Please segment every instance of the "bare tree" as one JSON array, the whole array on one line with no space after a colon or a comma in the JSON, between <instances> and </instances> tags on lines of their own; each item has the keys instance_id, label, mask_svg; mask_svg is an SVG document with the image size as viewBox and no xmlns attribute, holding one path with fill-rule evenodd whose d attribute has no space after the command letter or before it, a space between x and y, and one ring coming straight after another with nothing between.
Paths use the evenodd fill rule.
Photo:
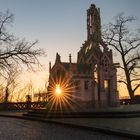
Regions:
<instances>
[{"instance_id":1,"label":"bare tree","mask_svg":"<svg viewBox=\"0 0 140 140\"><path fill-rule=\"evenodd\" d=\"M140 48L139 50L140 44L140 30L136 29L133 33L129 25L132 21L136 20L136 18L132 16L124 16L123 12L122 14L118 14L115 18L115 22L109 23L109 26L105 28L105 29L103 32L103 38L104 38L106 43L115 49L117 53L120 57L121 62L120 63L120 68L123 72L124 74L124 78L123 78L118 81L126 85L127 89L131 99L133 99L136 91L140 86L140 69L139 71L140 65Z\"/></svg>"},{"instance_id":2,"label":"bare tree","mask_svg":"<svg viewBox=\"0 0 140 140\"><path fill-rule=\"evenodd\" d=\"M13 34L9 33L7 29L9 28L7 27L13 23L14 16L8 11L5 13L0 13L0 68L1 68L0 70L6 69L12 65L16 63L17 64L21 66L23 64L25 64L28 68L32 68L33 64L40 64L37 57L45 55L45 52L41 49L34 48L37 42L38 41L35 41L32 43L29 42L24 39L20 40L16 38Z\"/></svg>"},{"instance_id":3,"label":"bare tree","mask_svg":"<svg viewBox=\"0 0 140 140\"><path fill-rule=\"evenodd\" d=\"M11 95L13 94L15 89L18 88L18 83L19 85L18 81L19 75L21 70L17 67L13 66L9 68L8 71L6 71L3 75L5 82L3 85L3 86L5 90L3 99L4 99L4 102L8 102L9 100L9 96L13 96Z\"/></svg>"},{"instance_id":4,"label":"bare tree","mask_svg":"<svg viewBox=\"0 0 140 140\"><path fill-rule=\"evenodd\" d=\"M2 84L0 84L0 85L0 102L3 102L4 94L3 96L4 88Z\"/></svg>"}]
</instances>

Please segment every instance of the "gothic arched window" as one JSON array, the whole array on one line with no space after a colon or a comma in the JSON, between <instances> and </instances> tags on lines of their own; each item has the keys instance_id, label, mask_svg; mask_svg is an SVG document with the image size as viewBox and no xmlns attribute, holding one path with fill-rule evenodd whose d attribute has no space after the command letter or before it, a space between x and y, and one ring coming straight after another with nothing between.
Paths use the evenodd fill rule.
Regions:
<instances>
[{"instance_id":1,"label":"gothic arched window","mask_svg":"<svg viewBox=\"0 0 140 140\"><path fill-rule=\"evenodd\" d=\"M109 68L109 61L107 57L105 56L102 61L103 68L105 72L107 72Z\"/></svg>"},{"instance_id":2,"label":"gothic arched window","mask_svg":"<svg viewBox=\"0 0 140 140\"><path fill-rule=\"evenodd\" d=\"M97 63L94 67L94 79L96 82L97 84L98 82L98 74Z\"/></svg>"},{"instance_id":3,"label":"gothic arched window","mask_svg":"<svg viewBox=\"0 0 140 140\"><path fill-rule=\"evenodd\" d=\"M74 83L76 91L77 90L81 89L80 88L80 80L75 80Z\"/></svg>"}]
</instances>

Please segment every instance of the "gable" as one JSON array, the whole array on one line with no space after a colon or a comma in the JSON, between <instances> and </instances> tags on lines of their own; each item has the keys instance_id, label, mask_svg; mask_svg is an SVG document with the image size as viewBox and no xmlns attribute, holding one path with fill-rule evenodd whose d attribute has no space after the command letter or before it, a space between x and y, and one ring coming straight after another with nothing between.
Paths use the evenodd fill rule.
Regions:
<instances>
[{"instance_id":1,"label":"gable","mask_svg":"<svg viewBox=\"0 0 140 140\"><path fill-rule=\"evenodd\" d=\"M106 73L109 69L111 64L111 60L110 59L106 53L105 52L101 59L101 62L100 62L103 67L103 68Z\"/></svg>"},{"instance_id":2,"label":"gable","mask_svg":"<svg viewBox=\"0 0 140 140\"><path fill-rule=\"evenodd\" d=\"M55 74L59 71L66 73L67 71L64 66L60 63L55 63L51 70L51 74Z\"/></svg>"}]
</instances>

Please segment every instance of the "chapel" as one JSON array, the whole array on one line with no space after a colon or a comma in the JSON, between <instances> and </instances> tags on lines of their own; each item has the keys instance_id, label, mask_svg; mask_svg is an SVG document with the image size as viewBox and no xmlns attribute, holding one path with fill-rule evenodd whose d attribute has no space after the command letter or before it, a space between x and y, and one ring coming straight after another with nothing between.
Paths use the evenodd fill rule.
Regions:
<instances>
[{"instance_id":1,"label":"chapel","mask_svg":"<svg viewBox=\"0 0 140 140\"><path fill-rule=\"evenodd\" d=\"M61 56L56 52L56 58L55 63L52 67L50 62L49 67L49 72L48 97L48 103L49 101L54 105L65 106L66 103L68 107L69 106L73 106L77 105L84 108L93 108L110 107L114 107L119 105L119 96L117 90L117 76L116 74L117 70L115 64L113 60L112 50L109 49L103 40L101 36L101 26L100 9L93 4L92 3L90 7L87 11L87 38L77 54L77 62L73 63L71 59L71 53L69 56L69 62L61 62Z\"/></svg>"}]
</instances>

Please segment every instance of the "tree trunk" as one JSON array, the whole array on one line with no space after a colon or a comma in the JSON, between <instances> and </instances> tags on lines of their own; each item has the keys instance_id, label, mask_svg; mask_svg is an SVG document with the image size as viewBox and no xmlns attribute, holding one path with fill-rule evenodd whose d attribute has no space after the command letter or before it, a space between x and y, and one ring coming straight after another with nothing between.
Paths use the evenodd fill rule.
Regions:
<instances>
[{"instance_id":1,"label":"tree trunk","mask_svg":"<svg viewBox=\"0 0 140 140\"><path fill-rule=\"evenodd\" d=\"M134 92L132 88L130 75L129 72L129 70L128 70L126 62L124 57L122 54L122 59L124 67L125 77L126 75L127 87L128 93L131 99L133 100L134 98Z\"/></svg>"},{"instance_id":2,"label":"tree trunk","mask_svg":"<svg viewBox=\"0 0 140 140\"><path fill-rule=\"evenodd\" d=\"M8 101L9 95L9 91L7 86L6 88L4 101L6 104Z\"/></svg>"}]
</instances>

